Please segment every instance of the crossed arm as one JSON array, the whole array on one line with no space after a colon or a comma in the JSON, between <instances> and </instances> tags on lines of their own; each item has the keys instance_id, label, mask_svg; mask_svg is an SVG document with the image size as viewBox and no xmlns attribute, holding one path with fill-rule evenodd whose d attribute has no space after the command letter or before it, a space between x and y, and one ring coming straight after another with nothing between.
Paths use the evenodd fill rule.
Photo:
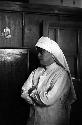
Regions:
<instances>
[{"instance_id":1,"label":"crossed arm","mask_svg":"<svg viewBox=\"0 0 82 125\"><path fill-rule=\"evenodd\" d=\"M36 104L36 103L42 106L48 105L52 105L57 99L61 94L63 92L61 91L66 92L68 88L66 87L65 91L64 88L67 84L66 84L68 77L68 76L67 72L64 72L55 79L54 77L53 82L53 86L54 87L50 88L49 87L45 89L45 88L40 91L38 91L37 86L32 86L33 78L34 72L32 72L22 88L23 92L21 95L21 97L28 101L30 104ZM68 85L69 87L69 84Z\"/></svg>"}]
</instances>

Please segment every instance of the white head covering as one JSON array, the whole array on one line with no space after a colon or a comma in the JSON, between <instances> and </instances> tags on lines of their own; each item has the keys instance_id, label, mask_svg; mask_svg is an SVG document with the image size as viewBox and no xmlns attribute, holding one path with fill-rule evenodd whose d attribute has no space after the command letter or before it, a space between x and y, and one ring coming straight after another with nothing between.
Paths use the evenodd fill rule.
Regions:
<instances>
[{"instance_id":1,"label":"white head covering","mask_svg":"<svg viewBox=\"0 0 82 125\"><path fill-rule=\"evenodd\" d=\"M46 50L47 51L53 54L60 64L69 72L70 72L66 59L63 53L58 44L54 41L47 37L42 36L38 41L36 45L34 46L39 47Z\"/></svg>"},{"instance_id":2,"label":"white head covering","mask_svg":"<svg viewBox=\"0 0 82 125\"><path fill-rule=\"evenodd\" d=\"M65 57L62 51L56 42L47 37L42 36L38 41L36 45L35 46L46 50L47 51L53 54L58 61L61 66L63 66L64 69L69 73L70 79L71 80L70 83L71 86L70 95L69 99L71 104L77 99L76 96L74 89L74 88L71 77L70 71Z\"/></svg>"}]
</instances>

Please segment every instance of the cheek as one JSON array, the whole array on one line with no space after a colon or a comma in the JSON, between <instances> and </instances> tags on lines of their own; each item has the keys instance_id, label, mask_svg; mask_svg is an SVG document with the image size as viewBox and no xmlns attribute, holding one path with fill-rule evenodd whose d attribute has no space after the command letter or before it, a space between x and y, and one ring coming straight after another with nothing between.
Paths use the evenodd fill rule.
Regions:
<instances>
[{"instance_id":1,"label":"cheek","mask_svg":"<svg viewBox=\"0 0 82 125\"><path fill-rule=\"evenodd\" d=\"M38 59L41 61L42 61L46 62L51 60L51 55L48 53L46 52L42 54L39 53L38 55Z\"/></svg>"},{"instance_id":2,"label":"cheek","mask_svg":"<svg viewBox=\"0 0 82 125\"><path fill-rule=\"evenodd\" d=\"M43 59L46 61L47 61L51 60L51 56L49 54L45 54L47 55L44 55Z\"/></svg>"}]
</instances>

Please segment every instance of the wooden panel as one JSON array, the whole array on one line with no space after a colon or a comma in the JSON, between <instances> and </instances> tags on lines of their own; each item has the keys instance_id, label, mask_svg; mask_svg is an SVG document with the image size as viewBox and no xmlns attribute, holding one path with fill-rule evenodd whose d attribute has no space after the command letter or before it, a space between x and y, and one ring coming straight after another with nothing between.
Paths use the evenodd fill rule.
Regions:
<instances>
[{"instance_id":1,"label":"wooden panel","mask_svg":"<svg viewBox=\"0 0 82 125\"><path fill-rule=\"evenodd\" d=\"M50 26L48 29L48 35L51 39L55 40L63 51L64 53L73 54L71 55L76 55L77 47L77 32L75 30L71 29L63 28L61 29L54 27L51 28Z\"/></svg>"},{"instance_id":2,"label":"wooden panel","mask_svg":"<svg viewBox=\"0 0 82 125\"><path fill-rule=\"evenodd\" d=\"M42 26L42 20L40 16L36 15L31 15L33 14L29 15L26 14L25 17L25 29L24 42L24 46L30 48L34 47L34 46L41 35L43 33L41 31L43 27Z\"/></svg>"},{"instance_id":3,"label":"wooden panel","mask_svg":"<svg viewBox=\"0 0 82 125\"><path fill-rule=\"evenodd\" d=\"M0 11L0 47L21 47L22 45L22 18L21 14L17 13L7 13L5 12L1 13ZM4 31L6 28L7 27L10 31L10 35L12 36L8 37L8 35L6 35Z\"/></svg>"},{"instance_id":4,"label":"wooden panel","mask_svg":"<svg viewBox=\"0 0 82 125\"><path fill-rule=\"evenodd\" d=\"M48 30L48 35L49 37L57 42L62 50L63 51L68 63L70 70L70 71L72 75L72 76L76 77L77 73L77 56L76 52L77 48L76 43L77 42L76 39L77 41L76 36L77 35L75 30L71 29L67 29L67 28L60 29L56 27L49 27Z\"/></svg>"},{"instance_id":5,"label":"wooden panel","mask_svg":"<svg viewBox=\"0 0 82 125\"><path fill-rule=\"evenodd\" d=\"M77 40L76 42L77 38L76 40L77 35L75 34L78 33L74 30L70 29L59 29L58 32L58 41L57 41L60 47L63 51L64 53L67 52L67 53L75 55L76 53L76 46L77 48L76 44Z\"/></svg>"},{"instance_id":6,"label":"wooden panel","mask_svg":"<svg viewBox=\"0 0 82 125\"><path fill-rule=\"evenodd\" d=\"M29 113L29 110L28 105L21 97L21 88L24 83L26 80L29 74L28 73L28 51L23 49L22 49L20 53L18 49L16 50L6 49L6 54L5 52L4 54L4 50L0 49L0 69L2 66L2 69L0 71L0 102L0 125L7 125L5 124L12 125L10 124L15 125L19 124L22 125L26 125L26 121L28 117ZM3 52L1 52L2 50Z\"/></svg>"},{"instance_id":7,"label":"wooden panel","mask_svg":"<svg viewBox=\"0 0 82 125\"><path fill-rule=\"evenodd\" d=\"M31 49L30 48L29 55L29 67L30 73L35 69L40 66L40 64L38 59L38 55L36 54L38 54L36 50L35 49L35 48Z\"/></svg>"},{"instance_id":8,"label":"wooden panel","mask_svg":"<svg viewBox=\"0 0 82 125\"><path fill-rule=\"evenodd\" d=\"M60 5L61 4L61 0L29 0L30 3L32 3L36 4L34 3L38 4L42 4L55 5Z\"/></svg>"},{"instance_id":9,"label":"wooden panel","mask_svg":"<svg viewBox=\"0 0 82 125\"><path fill-rule=\"evenodd\" d=\"M76 76L77 74L77 65L76 61L77 63L77 58L75 56L69 55L65 55L69 68L71 73L72 77L78 77Z\"/></svg>"},{"instance_id":10,"label":"wooden panel","mask_svg":"<svg viewBox=\"0 0 82 125\"><path fill-rule=\"evenodd\" d=\"M35 0L37 1L33 0L29 0L29 3L35 3L33 4L37 3L35 4L41 4L54 5L59 5L68 6L77 7L81 7L81 0Z\"/></svg>"},{"instance_id":11,"label":"wooden panel","mask_svg":"<svg viewBox=\"0 0 82 125\"><path fill-rule=\"evenodd\" d=\"M66 6L77 7L81 7L81 0L68 0L70 1L66 0L63 0L63 5Z\"/></svg>"},{"instance_id":12,"label":"wooden panel","mask_svg":"<svg viewBox=\"0 0 82 125\"><path fill-rule=\"evenodd\" d=\"M73 77L77 77L77 71L78 73L77 68L77 34L76 30L69 28L71 29L64 28L63 29L59 29L58 32L58 41L57 41L60 47L63 51L67 60L71 73Z\"/></svg>"},{"instance_id":13,"label":"wooden panel","mask_svg":"<svg viewBox=\"0 0 82 125\"><path fill-rule=\"evenodd\" d=\"M79 48L80 56L82 56L82 29L80 29L79 32Z\"/></svg>"},{"instance_id":14,"label":"wooden panel","mask_svg":"<svg viewBox=\"0 0 82 125\"><path fill-rule=\"evenodd\" d=\"M79 33L79 55L80 53L79 57L80 65L79 64L80 72L80 76L82 80L82 30L80 30Z\"/></svg>"},{"instance_id":15,"label":"wooden panel","mask_svg":"<svg viewBox=\"0 0 82 125\"><path fill-rule=\"evenodd\" d=\"M51 39L56 41L57 43L57 38L58 34L57 36L58 32L56 31L59 31L55 28L49 28L48 31L48 35L50 39L51 37Z\"/></svg>"}]
</instances>

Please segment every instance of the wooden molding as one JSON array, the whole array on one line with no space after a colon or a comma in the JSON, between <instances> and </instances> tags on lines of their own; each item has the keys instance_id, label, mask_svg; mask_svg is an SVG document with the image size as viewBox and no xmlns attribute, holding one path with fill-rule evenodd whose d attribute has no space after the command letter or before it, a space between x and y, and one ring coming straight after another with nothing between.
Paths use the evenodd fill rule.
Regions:
<instances>
[{"instance_id":1,"label":"wooden molding","mask_svg":"<svg viewBox=\"0 0 82 125\"><path fill-rule=\"evenodd\" d=\"M82 8L72 7L63 6L55 5L47 5L41 4L43 5L39 4L32 4L20 2L16 2L4 1L0 1L0 11L14 11L21 12L36 13L42 14L57 15L55 14L59 15L57 14L62 15L68 15L79 16L77 15L82 16Z\"/></svg>"}]
</instances>

